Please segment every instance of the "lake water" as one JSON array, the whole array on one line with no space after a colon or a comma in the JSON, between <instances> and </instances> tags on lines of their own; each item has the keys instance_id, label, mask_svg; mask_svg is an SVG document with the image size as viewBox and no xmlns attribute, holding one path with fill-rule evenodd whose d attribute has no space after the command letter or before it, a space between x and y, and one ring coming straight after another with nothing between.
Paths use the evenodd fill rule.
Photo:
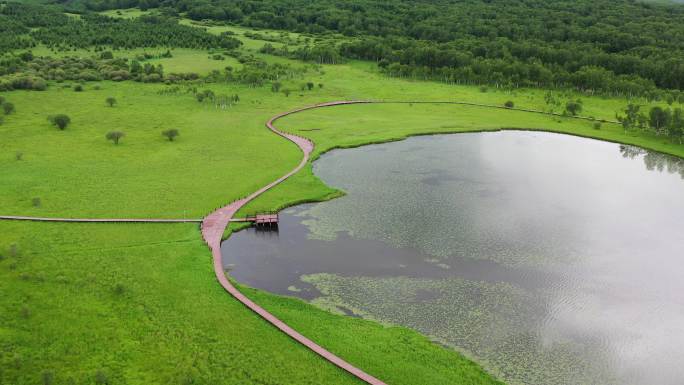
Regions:
<instances>
[{"instance_id":1,"label":"lake water","mask_svg":"<svg viewBox=\"0 0 684 385\"><path fill-rule=\"evenodd\" d=\"M315 162L314 171L324 182L348 192L344 197L327 202L296 207L282 213L279 233L242 230L223 243L224 265L238 281L276 293L298 296L331 310L412 328L473 358L510 384L613 384L684 385L684 163L677 159L621 145L556 134L508 131L504 132L416 137L405 141L330 152Z\"/></svg>"}]
</instances>

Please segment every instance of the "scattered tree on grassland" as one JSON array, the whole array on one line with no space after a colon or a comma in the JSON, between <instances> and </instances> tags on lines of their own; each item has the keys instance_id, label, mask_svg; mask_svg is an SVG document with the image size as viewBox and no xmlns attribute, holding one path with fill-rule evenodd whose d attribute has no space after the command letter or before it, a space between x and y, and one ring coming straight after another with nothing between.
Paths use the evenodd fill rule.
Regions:
<instances>
[{"instance_id":1,"label":"scattered tree on grassland","mask_svg":"<svg viewBox=\"0 0 684 385\"><path fill-rule=\"evenodd\" d=\"M106 98L106 104L110 107L112 107L117 104L117 100L113 97L112 98L111 96Z\"/></svg>"},{"instance_id":2,"label":"scattered tree on grassland","mask_svg":"<svg viewBox=\"0 0 684 385\"><path fill-rule=\"evenodd\" d=\"M638 125L639 121L639 112L640 106L633 104L629 104L624 111L624 115L616 115L617 120L621 123L625 132L630 129L634 128Z\"/></svg>"},{"instance_id":3,"label":"scattered tree on grassland","mask_svg":"<svg viewBox=\"0 0 684 385\"><path fill-rule=\"evenodd\" d=\"M7 115L11 114L16 111L15 110L14 104L6 101L2 103L2 107L5 115Z\"/></svg>"},{"instance_id":4,"label":"scattered tree on grassland","mask_svg":"<svg viewBox=\"0 0 684 385\"><path fill-rule=\"evenodd\" d=\"M671 118L671 111L668 109L664 109L660 106L656 106L651 108L649 112L649 127L658 135L662 134L666 130Z\"/></svg>"},{"instance_id":5,"label":"scattered tree on grassland","mask_svg":"<svg viewBox=\"0 0 684 385\"><path fill-rule=\"evenodd\" d=\"M309 91L311 91L314 87L314 83L312 82L307 82L306 85Z\"/></svg>"},{"instance_id":6,"label":"scattered tree on grassland","mask_svg":"<svg viewBox=\"0 0 684 385\"><path fill-rule=\"evenodd\" d=\"M582 112L582 101L579 99L576 100L571 100L567 102L565 108L565 112L570 115L575 116Z\"/></svg>"},{"instance_id":7,"label":"scattered tree on grassland","mask_svg":"<svg viewBox=\"0 0 684 385\"><path fill-rule=\"evenodd\" d=\"M507 108L513 108L514 106L514 102L509 100L504 103L504 106Z\"/></svg>"},{"instance_id":8,"label":"scattered tree on grassland","mask_svg":"<svg viewBox=\"0 0 684 385\"><path fill-rule=\"evenodd\" d=\"M61 130L62 130L66 129L71 122L71 121L70 117L64 114L56 114L58 115L53 115L48 117L48 119L51 123L52 124Z\"/></svg>"},{"instance_id":9,"label":"scattered tree on grassland","mask_svg":"<svg viewBox=\"0 0 684 385\"><path fill-rule=\"evenodd\" d=\"M179 132L179 130L175 129L173 129L163 130L162 135L164 136L170 141L174 141L175 138L180 135Z\"/></svg>"},{"instance_id":10,"label":"scattered tree on grassland","mask_svg":"<svg viewBox=\"0 0 684 385\"><path fill-rule=\"evenodd\" d=\"M681 108L676 108L671 114L670 122L667 128L668 136L673 140L677 140L681 145L684 134L684 113Z\"/></svg>"},{"instance_id":11,"label":"scattered tree on grassland","mask_svg":"<svg viewBox=\"0 0 684 385\"><path fill-rule=\"evenodd\" d=\"M113 141L115 145L118 145L120 140L121 140L125 135L126 134L120 131L111 131L106 134L106 139L109 140Z\"/></svg>"}]
</instances>

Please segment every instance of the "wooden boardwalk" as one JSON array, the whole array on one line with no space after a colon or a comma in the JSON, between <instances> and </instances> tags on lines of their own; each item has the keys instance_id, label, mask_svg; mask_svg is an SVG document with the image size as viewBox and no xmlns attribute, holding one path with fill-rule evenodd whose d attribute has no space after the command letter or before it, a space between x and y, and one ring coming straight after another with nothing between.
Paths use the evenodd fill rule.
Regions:
<instances>
[{"instance_id":1,"label":"wooden boardwalk","mask_svg":"<svg viewBox=\"0 0 684 385\"><path fill-rule=\"evenodd\" d=\"M308 139L292 134L282 132L275 128L273 124L276 120L288 115L307 110L332 106L369 103L394 104L426 103L431 104L449 104L475 106L557 116L558 114L535 110L523 109L467 102L449 101L386 101L382 100L368 101L340 101L318 104L279 114L270 119L266 125L272 132L296 144L304 154L300 163L291 171L245 198L240 199L217 209L202 219L159 219L124 218L118 219L96 218L60 218L17 216L0 216L0 220L14 220L56 222L105 223L201 223L202 234L203 238L211 250L215 274L219 282L225 290L251 310L292 338L330 362L345 370L355 377L372 385L386 385L385 383L350 364L296 331L238 291L227 278L223 269L220 245L224 232L230 222L251 222L258 226L278 226L278 214L268 213L256 214L242 218L232 218L237 211L255 198L292 176L304 167L309 160L315 144ZM591 118L579 116L568 116L580 120L595 120ZM598 120L598 121L616 123L610 120Z\"/></svg>"},{"instance_id":2,"label":"wooden boardwalk","mask_svg":"<svg viewBox=\"0 0 684 385\"><path fill-rule=\"evenodd\" d=\"M171 219L153 218L149 219L141 218L69 218L47 217L14 216L9 216L1 215L0 220L32 221L41 222L66 222L89 223L201 223L203 219Z\"/></svg>"},{"instance_id":3,"label":"wooden boardwalk","mask_svg":"<svg viewBox=\"0 0 684 385\"><path fill-rule=\"evenodd\" d=\"M267 185L245 198L236 201L209 214L202 223L202 234L212 253L216 278L224 289L254 312L286 334L330 362L345 370L357 378L371 385L385 385L387 384L347 362L298 332L260 306L249 299L232 285L226 276L223 268L220 244L226 227L233 216L239 209L252 200L295 174L307 164L314 147L314 143L305 138L279 131L273 125L274 121L284 116L305 110L347 104L368 103L365 101L342 101L315 105L280 114L270 119L266 125L273 132L293 142L300 148L304 155L298 166L283 176Z\"/></svg>"}]
</instances>

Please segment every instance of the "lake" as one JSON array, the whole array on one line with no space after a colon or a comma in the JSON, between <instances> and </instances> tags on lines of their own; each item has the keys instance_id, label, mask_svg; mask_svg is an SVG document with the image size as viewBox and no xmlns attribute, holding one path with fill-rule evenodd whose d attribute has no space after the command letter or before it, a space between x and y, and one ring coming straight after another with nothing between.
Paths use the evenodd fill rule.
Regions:
<instances>
[{"instance_id":1,"label":"lake","mask_svg":"<svg viewBox=\"0 0 684 385\"><path fill-rule=\"evenodd\" d=\"M232 277L246 284L276 293L301 297L331 311L409 327L472 358L510 384L644 384L678 385L684 383L684 163L679 159L627 146L564 135L536 132L508 131L500 132L415 137L399 142L329 152L314 163L314 172L328 184L348 193L332 201L293 207L282 213L279 232L239 231L222 244L225 265Z\"/></svg>"}]
</instances>

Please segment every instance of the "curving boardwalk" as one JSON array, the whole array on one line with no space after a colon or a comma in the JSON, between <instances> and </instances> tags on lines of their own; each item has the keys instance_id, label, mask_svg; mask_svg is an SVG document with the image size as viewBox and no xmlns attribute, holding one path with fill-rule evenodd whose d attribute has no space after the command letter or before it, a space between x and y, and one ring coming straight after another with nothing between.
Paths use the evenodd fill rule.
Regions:
<instances>
[{"instance_id":1,"label":"curving boardwalk","mask_svg":"<svg viewBox=\"0 0 684 385\"><path fill-rule=\"evenodd\" d=\"M287 139L297 145L303 153L303 157L300 163L288 173L244 198L235 201L212 212L203 219L145 219L125 218L121 219L61 218L17 216L0 216L0 220L12 220L60 222L111 223L201 223L202 236L212 253L215 274L219 282L225 290L251 310L292 338L330 362L345 370L357 378L371 385L386 385L385 383L350 364L301 334L248 298L233 286L227 278L223 269L220 245L225 230L230 222L244 222L246 218L233 218L238 210L254 199L287 179L302 169L308 163L315 144L308 139L280 131L273 125L276 120L288 115L307 110L340 105L373 103L380 104L445 104L464 105L513 110L547 115L562 116L559 114L530 109L508 108L500 106L467 102L449 101L398 101L368 100L351 100L322 103L297 109L276 115L265 124L272 132ZM586 120L595 120L587 117L570 116L570 118ZM598 120L604 122L617 123L610 120Z\"/></svg>"},{"instance_id":2,"label":"curving boardwalk","mask_svg":"<svg viewBox=\"0 0 684 385\"><path fill-rule=\"evenodd\" d=\"M308 139L279 131L273 125L274 121L284 116L305 110L347 104L369 103L365 101L339 101L337 102L324 103L302 108L277 115L269 120L265 125L273 132L295 143L303 153L303 157L300 163L292 170L275 181L267 185L245 198L235 201L224 207L218 209L207 216L202 223L202 234L212 253L215 273L218 280L225 290L251 310L292 338L330 362L345 370L354 376L372 385L385 385L385 383L350 364L304 336L252 301L234 287L226 277L222 264L222 259L220 247L222 237L226 227L233 216L239 209L252 200L285 180L303 168L309 160L314 144Z\"/></svg>"}]
</instances>

